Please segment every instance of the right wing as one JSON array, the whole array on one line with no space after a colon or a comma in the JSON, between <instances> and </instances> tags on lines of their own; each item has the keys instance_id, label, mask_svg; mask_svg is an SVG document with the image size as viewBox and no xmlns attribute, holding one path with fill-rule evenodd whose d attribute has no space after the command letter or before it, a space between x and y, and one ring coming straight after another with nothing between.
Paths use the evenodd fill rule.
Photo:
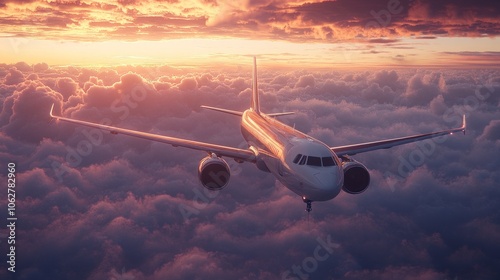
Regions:
<instances>
[{"instance_id":1,"label":"right wing","mask_svg":"<svg viewBox=\"0 0 500 280\"><path fill-rule=\"evenodd\" d=\"M343 146L333 147L330 149L333 151L339 156L346 155L354 155L360 153L381 149L387 149L395 146L427 139L441 136L454 133L455 132L465 132L466 126L465 114L463 117L462 127L436 132L416 135L372 142L363 143Z\"/></svg>"},{"instance_id":2,"label":"right wing","mask_svg":"<svg viewBox=\"0 0 500 280\"><path fill-rule=\"evenodd\" d=\"M201 142L166 136L137 131L88 122L79 120L72 119L54 115L53 112L54 104L53 104L50 111L50 116L55 119L77 124L99 129L108 131L113 134L122 134L136 137L158 142L169 144L175 147L179 146L192 149L205 151L209 153L214 153L218 156L223 156L235 159L237 161L242 161L255 162L255 154L249 149L241 149L232 147L224 146Z\"/></svg>"}]
</instances>

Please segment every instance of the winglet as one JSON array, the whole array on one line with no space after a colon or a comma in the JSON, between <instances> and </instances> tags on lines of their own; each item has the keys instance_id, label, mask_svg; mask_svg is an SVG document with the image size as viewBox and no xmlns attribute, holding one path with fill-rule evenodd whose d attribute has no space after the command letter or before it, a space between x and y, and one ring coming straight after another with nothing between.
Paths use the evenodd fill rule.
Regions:
<instances>
[{"instance_id":1,"label":"winglet","mask_svg":"<svg viewBox=\"0 0 500 280\"><path fill-rule=\"evenodd\" d=\"M465 136L466 128L466 118L465 113L463 116L462 127L461 127L464 134Z\"/></svg>"},{"instance_id":2,"label":"winglet","mask_svg":"<svg viewBox=\"0 0 500 280\"><path fill-rule=\"evenodd\" d=\"M53 114L54 103L53 103L50 110L50 117L55 118L55 116Z\"/></svg>"},{"instance_id":3,"label":"winglet","mask_svg":"<svg viewBox=\"0 0 500 280\"><path fill-rule=\"evenodd\" d=\"M256 62L256 58L254 55L253 60L253 85L252 98L251 107L256 113L260 114L260 108L258 91L257 74L257 67Z\"/></svg>"}]
</instances>

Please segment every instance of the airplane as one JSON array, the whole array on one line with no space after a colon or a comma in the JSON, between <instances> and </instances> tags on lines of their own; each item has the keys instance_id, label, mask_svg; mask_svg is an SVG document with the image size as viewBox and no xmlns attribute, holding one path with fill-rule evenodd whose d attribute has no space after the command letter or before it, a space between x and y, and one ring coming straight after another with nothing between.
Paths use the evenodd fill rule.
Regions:
<instances>
[{"instance_id":1,"label":"airplane","mask_svg":"<svg viewBox=\"0 0 500 280\"><path fill-rule=\"evenodd\" d=\"M275 113L265 114L260 109L257 75L257 64L254 56L253 61L252 99L250 108L243 112L207 106L202 106L203 108L241 117L241 132L249 147L244 149L201 142L115 127L58 116L53 113L54 103L50 110L50 116L54 119L108 131L113 134L122 134L191 149L204 151L209 154L200 161L198 169L198 177L202 185L210 191L219 191L228 185L230 177L230 168L224 157L233 159L238 163L251 162L260 170L271 173L286 187L301 197L306 204L306 210L308 214L312 209L312 201L327 201L336 197L342 191L351 194L360 194L368 188L370 181L370 175L368 169L361 163L351 158L352 155L380 149L387 149L395 146L458 132L465 132L467 126L464 114L461 127L435 132L371 142L332 147L277 120L276 117L293 114L294 112Z\"/></svg>"}]
</instances>

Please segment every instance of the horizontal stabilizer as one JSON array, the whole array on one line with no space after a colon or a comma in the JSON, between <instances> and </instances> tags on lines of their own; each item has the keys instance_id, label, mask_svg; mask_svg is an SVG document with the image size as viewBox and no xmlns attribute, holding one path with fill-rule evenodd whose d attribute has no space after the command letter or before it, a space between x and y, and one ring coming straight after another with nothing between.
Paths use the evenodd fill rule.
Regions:
<instances>
[{"instance_id":1,"label":"horizontal stabilizer","mask_svg":"<svg viewBox=\"0 0 500 280\"><path fill-rule=\"evenodd\" d=\"M281 113L275 113L265 114L271 117L274 117L283 116L295 114L295 112L285 112Z\"/></svg>"},{"instance_id":2,"label":"horizontal stabilizer","mask_svg":"<svg viewBox=\"0 0 500 280\"><path fill-rule=\"evenodd\" d=\"M225 113L234 115L241 116L243 115L243 112L231 110L219 108L213 107L203 105L200 107L207 109L216 111Z\"/></svg>"}]
</instances>

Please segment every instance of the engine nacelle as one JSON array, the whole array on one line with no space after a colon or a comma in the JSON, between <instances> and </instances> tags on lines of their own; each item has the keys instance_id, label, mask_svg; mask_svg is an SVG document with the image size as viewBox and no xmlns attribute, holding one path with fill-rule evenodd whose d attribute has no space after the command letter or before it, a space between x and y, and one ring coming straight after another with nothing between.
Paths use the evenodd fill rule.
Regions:
<instances>
[{"instance_id":1,"label":"engine nacelle","mask_svg":"<svg viewBox=\"0 0 500 280\"><path fill-rule=\"evenodd\" d=\"M229 166L225 160L214 155L212 156L208 156L202 159L199 164L198 173L199 179L204 187L208 189L213 191L220 190L227 186L230 178L230 171Z\"/></svg>"},{"instance_id":2,"label":"engine nacelle","mask_svg":"<svg viewBox=\"0 0 500 280\"><path fill-rule=\"evenodd\" d=\"M369 185L370 181L370 175L366 167L362 164L358 162L351 159L347 159L343 158L342 164L344 175L344 183L342 189L346 192L350 194L359 194L365 191Z\"/></svg>"}]
</instances>

